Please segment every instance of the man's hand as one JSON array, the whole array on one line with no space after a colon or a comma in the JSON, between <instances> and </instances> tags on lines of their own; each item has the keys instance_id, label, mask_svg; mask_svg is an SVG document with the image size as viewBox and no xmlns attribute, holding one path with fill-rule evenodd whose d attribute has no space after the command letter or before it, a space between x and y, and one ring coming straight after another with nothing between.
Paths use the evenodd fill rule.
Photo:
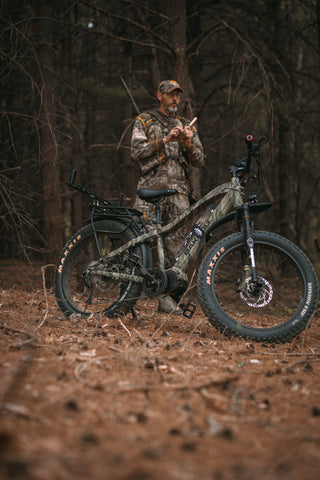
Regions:
<instances>
[{"instance_id":1,"label":"man's hand","mask_svg":"<svg viewBox=\"0 0 320 480\"><path fill-rule=\"evenodd\" d=\"M190 127L185 125L184 129L178 126L175 126L163 140L164 144L166 144L172 142L180 142L185 144L187 148L191 147L193 135L193 133Z\"/></svg>"},{"instance_id":2,"label":"man's hand","mask_svg":"<svg viewBox=\"0 0 320 480\"><path fill-rule=\"evenodd\" d=\"M184 142L187 148L190 148L192 143L193 133L189 125L185 126L183 132L184 138Z\"/></svg>"},{"instance_id":3,"label":"man's hand","mask_svg":"<svg viewBox=\"0 0 320 480\"><path fill-rule=\"evenodd\" d=\"M183 133L183 129L181 127L177 126L173 128L169 133L163 140L164 144L168 144L167 143L180 141L179 139L181 134Z\"/></svg>"}]
</instances>

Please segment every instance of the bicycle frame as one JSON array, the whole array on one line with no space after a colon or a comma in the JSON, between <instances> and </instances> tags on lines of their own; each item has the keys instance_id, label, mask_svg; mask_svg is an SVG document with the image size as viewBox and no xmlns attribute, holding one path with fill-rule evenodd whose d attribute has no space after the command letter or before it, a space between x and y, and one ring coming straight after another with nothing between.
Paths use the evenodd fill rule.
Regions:
<instances>
[{"instance_id":1,"label":"bicycle frame","mask_svg":"<svg viewBox=\"0 0 320 480\"><path fill-rule=\"evenodd\" d=\"M165 226L157 223L151 231L137 237L118 248L103 258L103 263L112 259L129 249L137 246L146 242L156 241L157 245L158 261L160 269L164 270L164 253L163 238L181 226L185 219L191 215L192 213L218 196L223 195L223 197L214 209L208 207L204 214L198 218L184 242L178 249L176 253L176 260L171 269L175 271L180 278L186 279L186 269L200 252L206 240L206 237L214 225L233 209L241 207L243 203L243 189L237 177L232 177L230 181L215 188L208 193L188 209L180 216ZM108 272L101 268L101 261L94 261L90 266L90 271L105 277L114 278L125 281L133 281L139 283L143 282L143 276L131 275L124 274L117 272Z\"/></svg>"}]
</instances>

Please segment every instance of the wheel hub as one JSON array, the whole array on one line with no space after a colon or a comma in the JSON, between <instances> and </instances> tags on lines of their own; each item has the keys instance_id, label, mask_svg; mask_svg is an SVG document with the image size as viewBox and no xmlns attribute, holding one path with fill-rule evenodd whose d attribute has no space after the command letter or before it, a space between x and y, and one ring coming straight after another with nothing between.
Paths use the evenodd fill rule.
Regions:
<instances>
[{"instance_id":1,"label":"wheel hub","mask_svg":"<svg viewBox=\"0 0 320 480\"><path fill-rule=\"evenodd\" d=\"M114 284L114 280L101 274L93 273L101 267L100 268L106 269L106 265L96 267L95 265L91 266L91 264L87 269L82 272L82 277L85 283L88 288L96 287L96 289L102 292L107 292ZM108 272L116 273L120 272L119 266L115 264L110 264L107 269Z\"/></svg>"},{"instance_id":2,"label":"wheel hub","mask_svg":"<svg viewBox=\"0 0 320 480\"><path fill-rule=\"evenodd\" d=\"M273 290L271 284L265 279L259 276L259 282L261 282L261 286L257 285L252 281L252 277L248 277L244 282L244 287L240 293L240 297L245 303L251 307L260 308L264 307L269 304L272 299L273 295Z\"/></svg>"}]
</instances>

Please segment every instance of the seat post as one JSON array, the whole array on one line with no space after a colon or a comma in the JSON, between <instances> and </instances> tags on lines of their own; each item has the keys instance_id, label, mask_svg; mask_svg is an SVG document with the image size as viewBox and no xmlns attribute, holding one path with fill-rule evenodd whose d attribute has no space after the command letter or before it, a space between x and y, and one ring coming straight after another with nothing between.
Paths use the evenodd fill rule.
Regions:
<instances>
[{"instance_id":1,"label":"seat post","mask_svg":"<svg viewBox=\"0 0 320 480\"><path fill-rule=\"evenodd\" d=\"M157 235L157 245L158 255L159 267L162 271L163 270L165 269L164 250L163 238L161 235ZM160 204L161 198L160 200L154 203L155 208L156 218L153 222L156 226L157 231L159 231L160 226L163 222L161 221L160 210Z\"/></svg>"},{"instance_id":2,"label":"seat post","mask_svg":"<svg viewBox=\"0 0 320 480\"><path fill-rule=\"evenodd\" d=\"M162 224L163 222L161 221L160 210L160 203L159 201L155 203L155 210L156 216L156 220L153 221L153 223L158 224Z\"/></svg>"}]
</instances>

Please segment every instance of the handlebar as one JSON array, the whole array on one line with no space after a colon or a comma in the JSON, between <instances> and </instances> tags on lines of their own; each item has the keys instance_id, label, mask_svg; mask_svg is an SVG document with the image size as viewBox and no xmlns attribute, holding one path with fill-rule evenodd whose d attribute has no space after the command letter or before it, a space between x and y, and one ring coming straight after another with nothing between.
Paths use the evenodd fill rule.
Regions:
<instances>
[{"instance_id":1,"label":"handlebar","mask_svg":"<svg viewBox=\"0 0 320 480\"><path fill-rule=\"evenodd\" d=\"M245 139L245 141L248 147L248 149L250 149L252 145L253 140L253 136L254 135L248 134Z\"/></svg>"},{"instance_id":2,"label":"handlebar","mask_svg":"<svg viewBox=\"0 0 320 480\"><path fill-rule=\"evenodd\" d=\"M248 134L245 139L248 149L248 154L249 156L254 155L258 155L260 147L263 141L267 139L265 136L261 138L258 142L259 143L254 144L253 141L254 140L253 135L249 134Z\"/></svg>"},{"instance_id":3,"label":"handlebar","mask_svg":"<svg viewBox=\"0 0 320 480\"><path fill-rule=\"evenodd\" d=\"M229 168L230 171L233 177L241 178L241 184L244 185L247 183L250 178L254 178L258 179L260 186L257 196L261 194L264 189L264 176L262 168L260 161L260 147L262 143L268 137L263 137L256 143L254 143L254 138L252 134L248 134L245 138L245 142L247 146L247 157L239 161L234 165ZM251 177L243 178L243 175L251 171L251 164L252 158L255 158L258 170L257 174Z\"/></svg>"},{"instance_id":4,"label":"handlebar","mask_svg":"<svg viewBox=\"0 0 320 480\"><path fill-rule=\"evenodd\" d=\"M76 185L74 184L76 177L77 173L77 169L73 169L70 175L69 180L67 183L70 187L86 195L95 201L105 206L110 206L111 204L109 201L101 197L100 197L93 192L87 189L81 185Z\"/></svg>"},{"instance_id":5,"label":"handlebar","mask_svg":"<svg viewBox=\"0 0 320 480\"><path fill-rule=\"evenodd\" d=\"M248 154L247 158L245 158L239 161L234 165L229 168L229 169L233 176L238 176L241 174L250 172L251 168L251 161L252 157L256 157L258 163L258 159L260 152L259 152L262 142L268 137L262 137L258 143L253 143L254 139L253 135L249 134L245 138L245 142L247 145Z\"/></svg>"},{"instance_id":6,"label":"handlebar","mask_svg":"<svg viewBox=\"0 0 320 480\"><path fill-rule=\"evenodd\" d=\"M77 170L75 169L74 168L71 172L69 180L69 182L68 182L70 186L73 186L74 184L77 173Z\"/></svg>"},{"instance_id":7,"label":"handlebar","mask_svg":"<svg viewBox=\"0 0 320 480\"><path fill-rule=\"evenodd\" d=\"M73 168L70 175L69 180L67 183L70 187L76 190L89 197L93 200L93 204L97 206L108 207L122 207L122 202L124 197L125 196L122 192L119 197L118 204L113 204L115 203L110 202L104 198L97 195L93 192L89 190L81 185L77 185L74 183L77 175L77 170Z\"/></svg>"}]
</instances>

